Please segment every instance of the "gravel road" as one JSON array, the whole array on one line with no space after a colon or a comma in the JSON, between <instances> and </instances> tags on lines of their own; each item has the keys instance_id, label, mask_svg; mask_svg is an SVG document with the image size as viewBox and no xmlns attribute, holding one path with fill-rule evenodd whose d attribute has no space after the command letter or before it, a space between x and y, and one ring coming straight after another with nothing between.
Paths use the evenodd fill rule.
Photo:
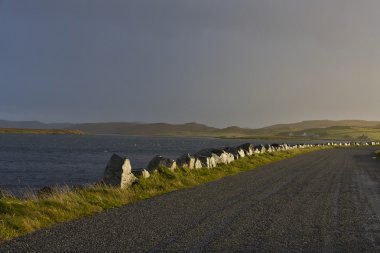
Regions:
<instances>
[{"instance_id":1,"label":"gravel road","mask_svg":"<svg viewBox=\"0 0 380 253\"><path fill-rule=\"evenodd\" d=\"M115 209L90 217L57 225L52 228L38 231L24 237L15 239L0 245L0 252L380 252L380 162L372 158L373 148L353 148L326 150L307 154L268 165L214 182L190 189L178 191Z\"/></svg>"}]
</instances>

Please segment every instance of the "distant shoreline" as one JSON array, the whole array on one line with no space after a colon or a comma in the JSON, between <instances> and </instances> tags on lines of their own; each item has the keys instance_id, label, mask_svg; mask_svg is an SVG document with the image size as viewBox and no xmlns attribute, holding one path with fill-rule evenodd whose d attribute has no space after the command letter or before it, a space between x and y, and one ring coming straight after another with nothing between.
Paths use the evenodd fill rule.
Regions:
<instances>
[{"instance_id":1,"label":"distant shoreline","mask_svg":"<svg viewBox=\"0 0 380 253\"><path fill-rule=\"evenodd\" d=\"M52 134L63 135L67 134L68 135L81 135L86 134L82 131L78 130L57 129L30 129L12 128L0 128L0 134L30 134L47 135Z\"/></svg>"},{"instance_id":2,"label":"distant shoreline","mask_svg":"<svg viewBox=\"0 0 380 253\"><path fill-rule=\"evenodd\" d=\"M276 135L270 136L231 136L205 135L197 135L195 132L194 135L188 134L178 134L180 133L172 134L144 134L146 135L138 134L129 134L107 133L88 133L81 130L71 129L41 129L7 128L0 128L0 135L13 134L17 134L50 135L88 135L119 136L123 136L146 137L155 137L178 138L203 138L218 139L235 140L239 139L244 140L257 140L296 141L307 141L305 142L314 141L356 141L354 140L346 140L339 138L319 138L296 137L280 136Z\"/></svg>"},{"instance_id":3,"label":"distant shoreline","mask_svg":"<svg viewBox=\"0 0 380 253\"><path fill-rule=\"evenodd\" d=\"M75 134L98 135L144 136L173 137L202 138L235 139L258 140L272 140L304 141L327 140L336 141L340 140L351 141L363 141L380 140L380 121L346 120L314 120L295 123L274 125L257 129L243 128L237 126L233 126L222 128L212 127L207 125L194 122L180 124L164 123L113 122L87 123L45 123L37 121L9 121L0 119L0 133L17 134L21 133L32 134Z\"/></svg>"},{"instance_id":4,"label":"distant shoreline","mask_svg":"<svg viewBox=\"0 0 380 253\"><path fill-rule=\"evenodd\" d=\"M189 132L161 133L132 134L112 133L98 133L88 132L83 130L73 129L45 129L23 128L0 128L0 135L5 134L15 134L52 135L98 135L121 136L151 137L155 137L194 138L205 138L235 140L233 139L250 140L274 140L307 142L314 141L369 141L378 140L379 138L368 139L364 140L360 140L357 138L347 138L347 136L324 136L324 138L315 138L299 136L270 135L219 135L211 133L205 133Z\"/></svg>"}]
</instances>

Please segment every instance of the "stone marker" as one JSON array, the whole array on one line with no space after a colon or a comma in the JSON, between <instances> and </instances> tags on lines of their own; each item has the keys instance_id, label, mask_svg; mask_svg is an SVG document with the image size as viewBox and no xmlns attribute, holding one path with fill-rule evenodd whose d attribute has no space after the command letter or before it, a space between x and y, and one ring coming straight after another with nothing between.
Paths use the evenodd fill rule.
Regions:
<instances>
[{"instance_id":1,"label":"stone marker","mask_svg":"<svg viewBox=\"0 0 380 253\"><path fill-rule=\"evenodd\" d=\"M280 145L277 143L272 143L271 146L274 152L275 151L276 151L280 149Z\"/></svg>"},{"instance_id":2,"label":"stone marker","mask_svg":"<svg viewBox=\"0 0 380 253\"><path fill-rule=\"evenodd\" d=\"M229 164L231 161L231 155L223 150L219 149L205 149L198 152L197 151L197 155L199 155L209 157L214 157L216 164Z\"/></svg>"},{"instance_id":3,"label":"stone marker","mask_svg":"<svg viewBox=\"0 0 380 253\"><path fill-rule=\"evenodd\" d=\"M197 159L193 156L187 153L181 156L176 160L177 166L185 168L194 169L195 169L196 166L195 166ZM198 163L200 163L199 161Z\"/></svg>"},{"instance_id":4,"label":"stone marker","mask_svg":"<svg viewBox=\"0 0 380 253\"><path fill-rule=\"evenodd\" d=\"M245 151L241 148L237 147L237 151L240 157L242 158L246 156Z\"/></svg>"},{"instance_id":5,"label":"stone marker","mask_svg":"<svg viewBox=\"0 0 380 253\"><path fill-rule=\"evenodd\" d=\"M196 159L194 167L194 169L201 169L203 167L201 161L198 159Z\"/></svg>"},{"instance_id":6,"label":"stone marker","mask_svg":"<svg viewBox=\"0 0 380 253\"><path fill-rule=\"evenodd\" d=\"M271 145L267 144L265 145L264 145L266 149L267 152L271 153L275 151L273 147Z\"/></svg>"},{"instance_id":7,"label":"stone marker","mask_svg":"<svg viewBox=\"0 0 380 253\"><path fill-rule=\"evenodd\" d=\"M255 151L256 153L256 151L261 154L262 154L266 152L266 150L265 146L261 144L261 145L256 146L254 147Z\"/></svg>"},{"instance_id":8,"label":"stone marker","mask_svg":"<svg viewBox=\"0 0 380 253\"><path fill-rule=\"evenodd\" d=\"M254 154L254 146L250 143L246 143L244 144L243 144L237 147L238 150L241 149L243 150L246 156L250 156Z\"/></svg>"},{"instance_id":9,"label":"stone marker","mask_svg":"<svg viewBox=\"0 0 380 253\"><path fill-rule=\"evenodd\" d=\"M177 166L192 169L199 169L203 167L201 162L196 156L188 154L184 154L176 160L177 164Z\"/></svg>"},{"instance_id":10,"label":"stone marker","mask_svg":"<svg viewBox=\"0 0 380 253\"><path fill-rule=\"evenodd\" d=\"M123 188L127 188L131 186L133 184L139 180L134 176L129 159L123 158L115 154L113 154L109 161L105 170L103 178L103 182L106 184Z\"/></svg>"},{"instance_id":11,"label":"stone marker","mask_svg":"<svg viewBox=\"0 0 380 253\"><path fill-rule=\"evenodd\" d=\"M227 148L222 149L226 152L230 154L234 157L234 160L238 160L240 157L239 153L237 148L233 147L225 147Z\"/></svg>"},{"instance_id":12,"label":"stone marker","mask_svg":"<svg viewBox=\"0 0 380 253\"><path fill-rule=\"evenodd\" d=\"M148 163L147 167L147 171L150 172L151 172L160 168L167 168L172 171L174 171L177 167L176 161L172 160L172 159L157 155Z\"/></svg>"},{"instance_id":13,"label":"stone marker","mask_svg":"<svg viewBox=\"0 0 380 253\"><path fill-rule=\"evenodd\" d=\"M194 155L199 162L201 163L203 168L212 168L216 167L216 163L215 158L211 156L211 157L199 155L197 154L195 155Z\"/></svg>"}]
</instances>

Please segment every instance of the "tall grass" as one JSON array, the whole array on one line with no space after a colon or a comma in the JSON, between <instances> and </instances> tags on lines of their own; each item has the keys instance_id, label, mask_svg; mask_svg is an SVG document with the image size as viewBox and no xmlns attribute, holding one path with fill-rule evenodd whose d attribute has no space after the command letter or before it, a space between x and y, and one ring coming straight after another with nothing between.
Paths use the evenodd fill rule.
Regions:
<instances>
[{"instance_id":1,"label":"tall grass","mask_svg":"<svg viewBox=\"0 0 380 253\"><path fill-rule=\"evenodd\" d=\"M191 170L182 168L172 172L167 169L162 169L158 172L152 174L150 178L140 178L139 183L128 189L121 189L99 184L76 189L71 189L67 187L57 188L51 193L43 194L39 196L31 196L26 199L22 199L10 196L0 196L0 241L8 240L57 223L75 219L97 213L109 208L114 208L148 198L176 190L195 186L203 183L212 181L266 164L295 156L304 153L321 149L322 148L309 148L302 150L283 151L267 154L261 154L243 158L228 165L221 165L216 168L208 169Z\"/></svg>"}]
</instances>

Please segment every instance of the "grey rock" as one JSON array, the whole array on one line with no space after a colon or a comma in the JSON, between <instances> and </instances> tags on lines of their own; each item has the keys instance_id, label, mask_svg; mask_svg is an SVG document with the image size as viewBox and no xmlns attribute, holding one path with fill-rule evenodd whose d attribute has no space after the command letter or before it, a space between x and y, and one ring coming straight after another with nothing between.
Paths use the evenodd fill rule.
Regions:
<instances>
[{"instance_id":1,"label":"grey rock","mask_svg":"<svg viewBox=\"0 0 380 253\"><path fill-rule=\"evenodd\" d=\"M284 143L280 146L282 146L283 150L289 150L292 148L286 143Z\"/></svg>"},{"instance_id":2,"label":"grey rock","mask_svg":"<svg viewBox=\"0 0 380 253\"><path fill-rule=\"evenodd\" d=\"M196 156L188 154L184 154L176 160L177 164L177 166L192 169L199 169L203 167L202 164L202 163Z\"/></svg>"},{"instance_id":3,"label":"grey rock","mask_svg":"<svg viewBox=\"0 0 380 253\"><path fill-rule=\"evenodd\" d=\"M216 163L215 158L211 156L212 157L204 156L196 154L195 156L196 158L201 164L203 168L212 168L216 167Z\"/></svg>"},{"instance_id":4,"label":"grey rock","mask_svg":"<svg viewBox=\"0 0 380 253\"><path fill-rule=\"evenodd\" d=\"M136 176L133 176L135 175L131 173L129 174L124 175L123 174L121 183L120 188L124 189L127 188L128 188L134 184L138 182L138 180Z\"/></svg>"},{"instance_id":5,"label":"grey rock","mask_svg":"<svg viewBox=\"0 0 380 253\"><path fill-rule=\"evenodd\" d=\"M232 160L231 155L223 150L219 149L205 149L198 152L197 151L197 155L199 155L209 157L213 157L215 160L216 164L229 164L231 161Z\"/></svg>"},{"instance_id":6,"label":"grey rock","mask_svg":"<svg viewBox=\"0 0 380 253\"><path fill-rule=\"evenodd\" d=\"M266 151L267 152L271 153L275 151L275 150L271 145L267 144L265 145Z\"/></svg>"},{"instance_id":7,"label":"grey rock","mask_svg":"<svg viewBox=\"0 0 380 253\"><path fill-rule=\"evenodd\" d=\"M129 159L123 158L115 154L113 154L110 159L104 172L103 181L106 184L123 188L126 188L137 182L137 178L132 174L132 170L131 165Z\"/></svg>"},{"instance_id":8,"label":"grey rock","mask_svg":"<svg viewBox=\"0 0 380 253\"><path fill-rule=\"evenodd\" d=\"M259 153L262 154L266 152L266 147L263 145L259 145L254 147L255 153Z\"/></svg>"},{"instance_id":9,"label":"grey rock","mask_svg":"<svg viewBox=\"0 0 380 253\"><path fill-rule=\"evenodd\" d=\"M234 160L238 160L240 157L238 150L236 147L227 147L223 149L226 153L228 153L234 157Z\"/></svg>"},{"instance_id":10,"label":"grey rock","mask_svg":"<svg viewBox=\"0 0 380 253\"><path fill-rule=\"evenodd\" d=\"M203 168L201 161L200 161L197 157L194 165L194 169L199 169Z\"/></svg>"},{"instance_id":11,"label":"grey rock","mask_svg":"<svg viewBox=\"0 0 380 253\"><path fill-rule=\"evenodd\" d=\"M241 148L237 148L238 153L241 158L245 157L246 155L245 151Z\"/></svg>"},{"instance_id":12,"label":"grey rock","mask_svg":"<svg viewBox=\"0 0 380 253\"><path fill-rule=\"evenodd\" d=\"M227 157L227 163L229 164L235 160L235 156L231 153L227 152L225 152Z\"/></svg>"},{"instance_id":13,"label":"grey rock","mask_svg":"<svg viewBox=\"0 0 380 253\"><path fill-rule=\"evenodd\" d=\"M250 143L246 143L244 144L243 144L237 147L238 150L241 149L243 150L246 156L250 156L254 154L254 146Z\"/></svg>"},{"instance_id":14,"label":"grey rock","mask_svg":"<svg viewBox=\"0 0 380 253\"><path fill-rule=\"evenodd\" d=\"M150 172L151 172L160 168L167 168L172 171L174 171L177 167L176 161L172 160L172 159L157 155L148 163L147 167L147 171Z\"/></svg>"},{"instance_id":15,"label":"grey rock","mask_svg":"<svg viewBox=\"0 0 380 253\"><path fill-rule=\"evenodd\" d=\"M280 145L277 143L273 143L272 145L271 143L272 150L275 151L280 150Z\"/></svg>"},{"instance_id":16,"label":"grey rock","mask_svg":"<svg viewBox=\"0 0 380 253\"><path fill-rule=\"evenodd\" d=\"M195 169L196 167L197 158L193 156L189 154L184 154L176 160L177 166L191 169ZM199 161L198 163L200 163Z\"/></svg>"}]
</instances>

